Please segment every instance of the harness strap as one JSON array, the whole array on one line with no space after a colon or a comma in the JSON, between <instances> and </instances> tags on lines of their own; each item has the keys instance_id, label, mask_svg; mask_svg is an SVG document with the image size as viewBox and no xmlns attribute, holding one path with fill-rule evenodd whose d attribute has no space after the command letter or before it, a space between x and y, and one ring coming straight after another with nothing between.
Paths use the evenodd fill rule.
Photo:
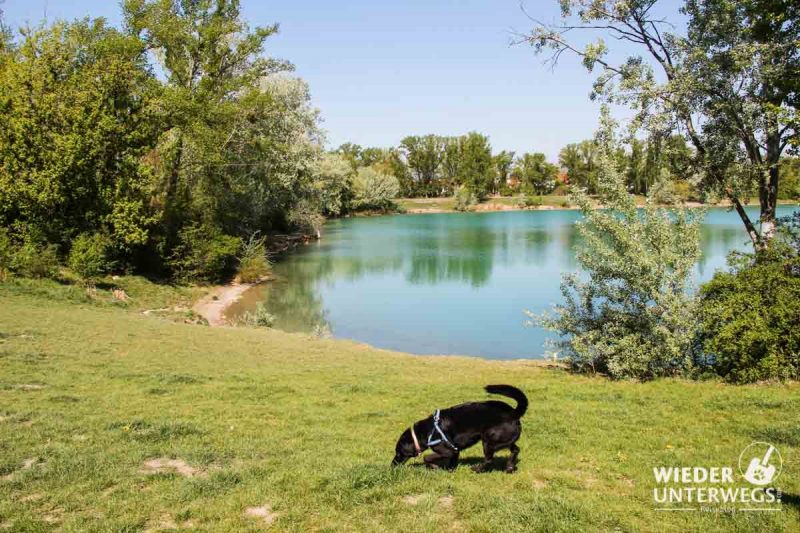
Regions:
<instances>
[{"instance_id":1,"label":"harness strap","mask_svg":"<svg viewBox=\"0 0 800 533\"><path fill-rule=\"evenodd\" d=\"M414 445L416 453L417 456L421 454L422 452L419 442L414 429L414 424L411 425L410 430Z\"/></svg>"},{"instance_id":2,"label":"harness strap","mask_svg":"<svg viewBox=\"0 0 800 533\"><path fill-rule=\"evenodd\" d=\"M440 420L440 410L436 410L433 419L433 428L428 438L427 446L431 447L443 442L455 451L459 451L457 447L449 440L439 424ZM434 434L436 431L439 435L439 439L434 439Z\"/></svg>"}]
</instances>

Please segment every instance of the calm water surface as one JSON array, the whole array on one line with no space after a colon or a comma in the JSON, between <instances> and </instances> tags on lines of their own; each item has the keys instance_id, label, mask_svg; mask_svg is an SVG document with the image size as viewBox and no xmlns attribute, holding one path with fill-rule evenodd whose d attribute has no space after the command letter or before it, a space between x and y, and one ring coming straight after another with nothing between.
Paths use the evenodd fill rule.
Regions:
<instances>
[{"instance_id":1,"label":"calm water surface","mask_svg":"<svg viewBox=\"0 0 800 533\"><path fill-rule=\"evenodd\" d=\"M379 347L420 354L463 354L495 359L544 357L546 349L544 341L553 334L538 328L525 327L524 309L542 313L561 299L559 288L561 273L578 270L573 248L579 244L574 225L580 214L572 210L407 215L337 220L325 224L322 241L309 245L274 265L276 281L251 290L228 314L235 315L253 307L262 300L277 318L276 328L292 331L311 331L318 327L328 328L335 337L353 339ZM696 268L697 281L704 281L725 265L726 255L734 249L749 250L748 238L736 213L712 208L705 217L702 235L703 256ZM779 216L789 215L796 207L780 207ZM751 216L757 218L757 209L749 209Z\"/></svg>"}]
</instances>

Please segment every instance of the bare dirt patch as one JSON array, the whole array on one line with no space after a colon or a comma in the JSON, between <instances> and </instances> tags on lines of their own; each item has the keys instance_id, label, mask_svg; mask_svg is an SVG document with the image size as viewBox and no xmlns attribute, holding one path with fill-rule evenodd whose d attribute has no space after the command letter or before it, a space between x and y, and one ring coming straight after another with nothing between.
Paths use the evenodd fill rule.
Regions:
<instances>
[{"instance_id":1,"label":"bare dirt patch","mask_svg":"<svg viewBox=\"0 0 800 533\"><path fill-rule=\"evenodd\" d=\"M177 523L167 513L149 521L145 530L145 533L151 533L168 530L176 530L179 528Z\"/></svg>"},{"instance_id":2,"label":"bare dirt patch","mask_svg":"<svg viewBox=\"0 0 800 533\"><path fill-rule=\"evenodd\" d=\"M32 391L41 390L45 388L45 385L39 384L19 384L15 386L16 389L26 391Z\"/></svg>"},{"instance_id":3,"label":"bare dirt patch","mask_svg":"<svg viewBox=\"0 0 800 533\"><path fill-rule=\"evenodd\" d=\"M250 507L245 509L244 514L247 517L257 519L265 525L270 525L278 518L279 514L272 511L271 506L268 504L256 507Z\"/></svg>"},{"instance_id":4,"label":"bare dirt patch","mask_svg":"<svg viewBox=\"0 0 800 533\"><path fill-rule=\"evenodd\" d=\"M535 489L537 490L541 490L547 487L548 483L544 480L534 479L532 484Z\"/></svg>"},{"instance_id":5,"label":"bare dirt patch","mask_svg":"<svg viewBox=\"0 0 800 533\"><path fill-rule=\"evenodd\" d=\"M45 463L40 463L39 458L30 458L23 461L22 466L18 469L4 476L0 477L0 481L9 481L19 472L33 468L33 467Z\"/></svg>"},{"instance_id":6,"label":"bare dirt patch","mask_svg":"<svg viewBox=\"0 0 800 533\"><path fill-rule=\"evenodd\" d=\"M451 494L446 496L443 496L438 499L438 505L444 509L451 510L453 507L454 502L454 498Z\"/></svg>"},{"instance_id":7,"label":"bare dirt patch","mask_svg":"<svg viewBox=\"0 0 800 533\"><path fill-rule=\"evenodd\" d=\"M181 459L172 459L164 457L160 458L156 458L145 461L141 470L144 474L153 474L174 472L185 477L200 477L204 475L204 472L191 466Z\"/></svg>"},{"instance_id":8,"label":"bare dirt patch","mask_svg":"<svg viewBox=\"0 0 800 533\"><path fill-rule=\"evenodd\" d=\"M408 505L417 505L420 501L426 497L426 494L417 494L415 495L407 495L402 498L402 502Z\"/></svg>"}]
</instances>

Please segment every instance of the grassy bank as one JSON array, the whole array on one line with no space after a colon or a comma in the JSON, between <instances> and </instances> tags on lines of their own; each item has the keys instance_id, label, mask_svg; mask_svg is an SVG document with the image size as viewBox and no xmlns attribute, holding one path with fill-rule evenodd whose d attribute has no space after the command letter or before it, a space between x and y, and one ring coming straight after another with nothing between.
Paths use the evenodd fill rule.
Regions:
<instances>
[{"instance_id":1,"label":"grassy bank","mask_svg":"<svg viewBox=\"0 0 800 533\"><path fill-rule=\"evenodd\" d=\"M800 449L800 385L737 386L669 380L640 384L571 375L558 368L530 362L493 362L469 358L408 356L341 341L321 340L274 331L195 326L140 313L138 307L67 293L67 288L33 283L0 285L0 527L22 530L153 530L187 526L216 531L266 527L282 530L437 531L684 531L688 530L795 531L800 527L797 453ZM433 409L472 399L484 399L483 384L507 382L523 388L532 402L522 427L520 472L475 474L468 467L481 455L478 447L468 450L456 473L426 471L416 465L390 470L395 438L411 421L428 415ZM780 449L785 466L777 484L784 492L781 513L655 512L652 494L654 465L735 465L740 451L754 440L769 440ZM141 281L138 289L130 282L129 296L162 306L161 290Z\"/></svg>"}]
</instances>

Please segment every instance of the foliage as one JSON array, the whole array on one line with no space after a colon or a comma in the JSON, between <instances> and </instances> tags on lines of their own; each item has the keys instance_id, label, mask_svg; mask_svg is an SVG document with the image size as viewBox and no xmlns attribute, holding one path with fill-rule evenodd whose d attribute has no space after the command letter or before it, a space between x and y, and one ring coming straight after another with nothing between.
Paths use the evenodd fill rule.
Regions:
<instances>
[{"instance_id":1,"label":"foliage","mask_svg":"<svg viewBox=\"0 0 800 533\"><path fill-rule=\"evenodd\" d=\"M198 283L222 283L231 277L235 270L237 259L242 243L239 238L223 234L220 230L213 226L192 225L186 227L180 232L178 243L170 260L170 265L177 279L185 283L193 282Z\"/></svg>"},{"instance_id":2,"label":"foliage","mask_svg":"<svg viewBox=\"0 0 800 533\"><path fill-rule=\"evenodd\" d=\"M459 186L456 190L454 196L453 209L457 211L468 211L473 210L478 201L475 195L465 186Z\"/></svg>"},{"instance_id":3,"label":"foliage","mask_svg":"<svg viewBox=\"0 0 800 533\"><path fill-rule=\"evenodd\" d=\"M0 227L0 281L6 280L11 273L12 267L12 263L14 256L14 248L10 238L8 230L4 227Z\"/></svg>"},{"instance_id":4,"label":"foliage","mask_svg":"<svg viewBox=\"0 0 800 533\"><path fill-rule=\"evenodd\" d=\"M95 234L81 234L73 241L68 258L68 266L75 273L87 284L93 285L96 278L110 269L110 262L108 256L108 249L109 245L107 236L97 233Z\"/></svg>"},{"instance_id":5,"label":"foliage","mask_svg":"<svg viewBox=\"0 0 800 533\"><path fill-rule=\"evenodd\" d=\"M764 0L687 0L680 11L686 22L679 25L654 8L657 0L560 0L562 23L550 26L539 23L522 41L531 44L537 52L551 51L553 63L566 51L579 55L588 71L600 70L591 97L633 108L632 133L643 129L649 136L664 139L679 131L694 148L689 158L703 195L725 196L735 207L756 249L765 249L774 235L782 156L787 148L797 149L800 144L798 134L797 75L800 69L800 6L795 2ZM638 48L621 59L606 46L602 34ZM758 191L760 212L758 229L742 206L754 191ZM581 30L599 38L582 48L570 40ZM675 32L677 27L686 27L685 36Z\"/></svg>"},{"instance_id":6,"label":"foliage","mask_svg":"<svg viewBox=\"0 0 800 533\"><path fill-rule=\"evenodd\" d=\"M253 327L260 327L269 328L273 327L276 317L267 311L265 304L262 302L258 302L255 309L253 311L249 311L244 314L241 319L241 323L246 326Z\"/></svg>"},{"instance_id":7,"label":"foliage","mask_svg":"<svg viewBox=\"0 0 800 533\"><path fill-rule=\"evenodd\" d=\"M302 200L290 210L287 217L289 222L295 227L304 232L311 232L316 235L319 236L325 219L315 204L308 200Z\"/></svg>"},{"instance_id":8,"label":"foliage","mask_svg":"<svg viewBox=\"0 0 800 533\"><path fill-rule=\"evenodd\" d=\"M59 263L56 245L42 243L30 238L26 238L24 242L18 247L14 249L14 253L11 263L11 270L16 274L25 277L38 279L45 278L54 278L58 275Z\"/></svg>"},{"instance_id":9,"label":"foliage","mask_svg":"<svg viewBox=\"0 0 800 533\"><path fill-rule=\"evenodd\" d=\"M700 294L700 340L707 361L718 374L733 382L745 383L767 380L800 378L800 283L800 217L796 216L793 221L789 220L769 249L755 254L731 254L730 261L731 271L715 273L713 279L701 287Z\"/></svg>"},{"instance_id":10,"label":"foliage","mask_svg":"<svg viewBox=\"0 0 800 533\"><path fill-rule=\"evenodd\" d=\"M22 39L0 64L0 84L3 88L0 100L0 223L5 226L24 224L52 244L64 248L79 233L105 231L116 248L124 249L146 243L152 221L147 199L150 192L150 179L140 160L155 138L157 122L150 100L156 87L142 59L144 47L140 41L108 27L102 19L91 21L87 19L70 24L61 22L23 32Z\"/></svg>"},{"instance_id":11,"label":"foliage","mask_svg":"<svg viewBox=\"0 0 800 533\"><path fill-rule=\"evenodd\" d=\"M323 214L330 216L338 216L346 213L352 200L353 190L353 173L352 165L344 155L333 153L322 155L316 165L314 183L321 205Z\"/></svg>"},{"instance_id":12,"label":"foliage","mask_svg":"<svg viewBox=\"0 0 800 533\"><path fill-rule=\"evenodd\" d=\"M523 183L523 188L538 195L545 195L551 193L555 188L558 169L555 165L547 162L544 154L540 153L527 154L527 153L518 159L514 168L513 173Z\"/></svg>"},{"instance_id":13,"label":"foliage","mask_svg":"<svg viewBox=\"0 0 800 533\"><path fill-rule=\"evenodd\" d=\"M558 344L575 370L604 372L613 378L630 378L645 379L682 373L692 367L692 344L695 336L694 303L688 291L693 266L699 257L699 219L689 211L659 209L649 203L640 213L633 196L629 194L613 159L614 146L607 128L601 134L598 158L598 190L600 201L609 209L595 210L586 193L579 190L574 197L585 219L577 224L582 243L577 250L577 259L582 268L582 274L567 274L562 283L564 303L556 306L554 314L538 318L543 325L559 333L563 338Z\"/></svg>"},{"instance_id":14,"label":"foliage","mask_svg":"<svg viewBox=\"0 0 800 533\"><path fill-rule=\"evenodd\" d=\"M374 209L387 211L395 209L395 200L399 193L400 187L397 178L391 175L379 172L374 167L363 167L358 169L354 184L354 205L356 209L361 210Z\"/></svg>"},{"instance_id":15,"label":"foliage","mask_svg":"<svg viewBox=\"0 0 800 533\"><path fill-rule=\"evenodd\" d=\"M519 199L518 206L520 207L527 208L538 207L543 206L544 202L541 196L534 196L526 194Z\"/></svg>"},{"instance_id":16,"label":"foliage","mask_svg":"<svg viewBox=\"0 0 800 533\"><path fill-rule=\"evenodd\" d=\"M259 281L271 272L271 266L267 258L266 241L266 237L259 237L258 234L254 234L243 244L236 276L242 283L254 283Z\"/></svg>"}]
</instances>

